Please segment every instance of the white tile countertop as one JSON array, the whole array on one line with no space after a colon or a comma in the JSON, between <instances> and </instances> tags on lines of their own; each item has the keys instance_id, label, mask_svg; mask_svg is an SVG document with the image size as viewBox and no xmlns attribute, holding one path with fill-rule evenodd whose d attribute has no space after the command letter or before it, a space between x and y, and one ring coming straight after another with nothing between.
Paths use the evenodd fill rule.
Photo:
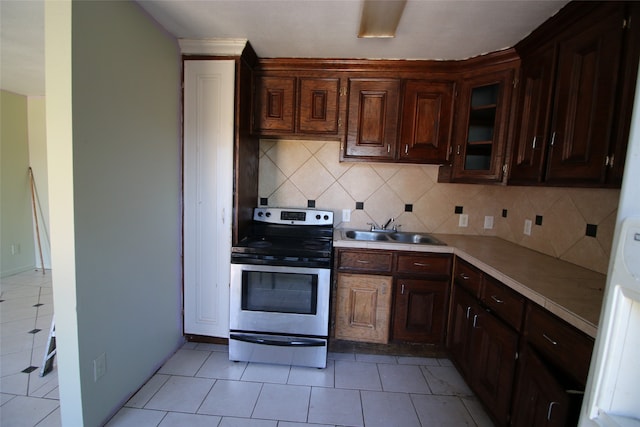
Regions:
<instances>
[{"instance_id":1,"label":"white tile countertop","mask_svg":"<svg viewBox=\"0 0 640 427\"><path fill-rule=\"evenodd\" d=\"M606 280L606 275L599 273L517 245L496 237L441 234L432 234L448 246L359 241L344 238L340 229L334 232L334 248L352 248L398 250L438 253L452 253L475 266L592 337L596 336Z\"/></svg>"}]
</instances>

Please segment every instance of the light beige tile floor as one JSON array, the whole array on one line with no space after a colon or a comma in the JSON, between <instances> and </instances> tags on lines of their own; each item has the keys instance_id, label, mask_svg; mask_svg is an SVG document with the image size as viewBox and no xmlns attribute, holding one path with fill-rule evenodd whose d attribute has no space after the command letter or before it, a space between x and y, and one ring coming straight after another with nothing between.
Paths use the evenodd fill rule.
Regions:
<instances>
[{"instance_id":1,"label":"light beige tile floor","mask_svg":"<svg viewBox=\"0 0 640 427\"><path fill-rule=\"evenodd\" d=\"M330 353L327 368L322 369L235 362L229 362L227 346L221 345L186 343L164 365L107 423L108 427L133 426L297 427L304 426L424 427L429 426L493 426L483 409L451 363L446 359L343 353ZM44 377L39 376L51 319L53 314L50 273L30 272L2 279L0 290L1 347L0 352L0 426L60 426L60 419L56 369ZM30 366L39 368L30 373L20 372Z\"/></svg>"}]
</instances>

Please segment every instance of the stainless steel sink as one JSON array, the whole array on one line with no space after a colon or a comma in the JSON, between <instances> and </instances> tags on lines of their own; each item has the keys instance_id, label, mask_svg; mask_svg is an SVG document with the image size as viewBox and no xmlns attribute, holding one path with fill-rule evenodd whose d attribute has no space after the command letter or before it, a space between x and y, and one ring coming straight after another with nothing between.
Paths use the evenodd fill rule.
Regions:
<instances>
[{"instance_id":1,"label":"stainless steel sink","mask_svg":"<svg viewBox=\"0 0 640 427\"><path fill-rule=\"evenodd\" d=\"M389 230L375 231L353 230L342 231L344 238L361 241L367 241L390 242L414 244L439 245L446 245L445 243L426 233L400 232L396 232Z\"/></svg>"},{"instance_id":2,"label":"stainless steel sink","mask_svg":"<svg viewBox=\"0 0 640 427\"><path fill-rule=\"evenodd\" d=\"M369 231L351 230L346 231L342 234L349 239L364 241L388 241L389 232L381 231Z\"/></svg>"},{"instance_id":3,"label":"stainless steel sink","mask_svg":"<svg viewBox=\"0 0 640 427\"><path fill-rule=\"evenodd\" d=\"M389 239L396 242L401 243L421 244L438 245L446 245L443 242L428 234L422 233L396 232L388 235Z\"/></svg>"}]
</instances>

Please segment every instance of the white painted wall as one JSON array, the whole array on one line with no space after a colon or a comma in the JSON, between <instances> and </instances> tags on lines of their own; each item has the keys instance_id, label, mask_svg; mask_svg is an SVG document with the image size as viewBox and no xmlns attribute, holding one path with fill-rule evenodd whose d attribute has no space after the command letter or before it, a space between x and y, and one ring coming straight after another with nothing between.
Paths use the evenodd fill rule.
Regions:
<instances>
[{"instance_id":1,"label":"white painted wall","mask_svg":"<svg viewBox=\"0 0 640 427\"><path fill-rule=\"evenodd\" d=\"M41 257L44 262L44 268L51 269L50 241L49 206L46 135L46 110L44 97L27 97L28 124L29 163L33 171L35 185L36 207L38 218L38 227L36 231L34 220L35 257L36 267L42 268ZM38 245L37 230L40 237L40 249ZM42 258L40 252L42 250Z\"/></svg>"},{"instance_id":2,"label":"white painted wall","mask_svg":"<svg viewBox=\"0 0 640 427\"><path fill-rule=\"evenodd\" d=\"M47 133L54 299L59 352L59 379L63 425L100 426L125 402L182 343L181 297L180 62L176 41L159 28L132 2L64 2L46 2ZM94 382L93 360L106 353L107 374Z\"/></svg>"}]
</instances>

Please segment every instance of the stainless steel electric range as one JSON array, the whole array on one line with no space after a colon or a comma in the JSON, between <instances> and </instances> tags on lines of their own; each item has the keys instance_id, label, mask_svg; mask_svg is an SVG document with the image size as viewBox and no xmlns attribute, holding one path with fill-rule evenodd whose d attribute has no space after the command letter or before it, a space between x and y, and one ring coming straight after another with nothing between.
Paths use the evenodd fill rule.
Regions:
<instances>
[{"instance_id":1,"label":"stainless steel electric range","mask_svg":"<svg viewBox=\"0 0 640 427\"><path fill-rule=\"evenodd\" d=\"M333 212L313 209L279 208L255 208L251 230L248 236L232 248L231 264L229 359L236 361L248 361L325 368L326 362L328 337L333 233Z\"/></svg>"}]
</instances>

